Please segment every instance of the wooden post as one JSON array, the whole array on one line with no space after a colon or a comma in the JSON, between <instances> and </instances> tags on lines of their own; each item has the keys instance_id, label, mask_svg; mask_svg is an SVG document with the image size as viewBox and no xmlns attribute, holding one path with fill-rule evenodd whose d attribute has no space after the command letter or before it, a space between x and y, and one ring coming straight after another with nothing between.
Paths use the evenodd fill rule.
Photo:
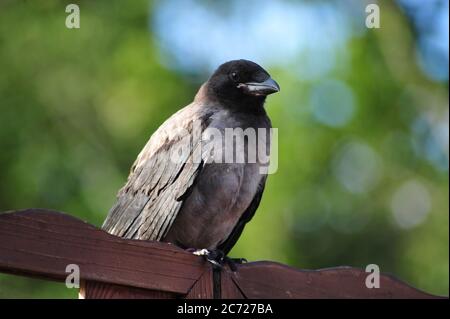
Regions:
<instances>
[{"instance_id":1,"label":"wooden post","mask_svg":"<svg viewBox=\"0 0 450 319\"><path fill-rule=\"evenodd\" d=\"M63 213L41 209L31 209L0 214L0 272L65 282L67 274L66 266L70 264L79 265L81 281L80 296L84 298L180 298L193 299L204 298L209 299L214 297L214 286L212 265L203 259L170 244L164 243L123 239L109 234L85 222ZM366 272L358 268L342 267L318 270L299 270L278 263L262 261L238 265L236 273L227 268L221 270L219 286L221 298L389 298L440 298L416 289L388 275L381 274L379 288L370 289L365 286Z\"/></svg>"}]
</instances>

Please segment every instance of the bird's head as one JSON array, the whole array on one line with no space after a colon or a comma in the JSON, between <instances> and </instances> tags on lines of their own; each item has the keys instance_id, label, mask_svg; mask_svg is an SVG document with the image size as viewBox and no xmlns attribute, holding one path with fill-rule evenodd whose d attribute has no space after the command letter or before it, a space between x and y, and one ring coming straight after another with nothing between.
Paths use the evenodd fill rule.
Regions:
<instances>
[{"instance_id":1,"label":"bird's head","mask_svg":"<svg viewBox=\"0 0 450 319\"><path fill-rule=\"evenodd\" d=\"M279 91L280 87L270 76L267 71L257 64L247 60L234 60L222 64L213 74L210 78L207 83L208 92L221 101L234 107L243 108L262 107L266 96Z\"/></svg>"}]
</instances>

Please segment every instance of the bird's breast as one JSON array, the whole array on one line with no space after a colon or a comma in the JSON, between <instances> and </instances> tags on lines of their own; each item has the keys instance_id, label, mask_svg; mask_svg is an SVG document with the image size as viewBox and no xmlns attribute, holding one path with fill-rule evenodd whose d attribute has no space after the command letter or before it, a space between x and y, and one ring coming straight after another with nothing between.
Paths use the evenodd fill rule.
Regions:
<instances>
[{"instance_id":1,"label":"bird's breast","mask_svg":"<svg viewBox=\"0 0 450 319\"><path fill-rule=\"evenodd\" d=\"M233 141L233 151L235 156L231 162L227 161L226 152L231 152L226 147L226 141L222 140L221 161L210 160L202 169L190 194L186 199L175 221L164 240L189 248L203 248L214 249L226 240L257 193L259 185L265 176L261 172L261 166L268 164L261 162L257 154L255 159L250 157L248 150L253 147L257 153L258 144L262 139L267 148L270 144L270 140L263 139L261 135L264 130L258 132L258 124L247 122L243 119L233 117L228 114L218 114L211 123L210 127L222 133L222 138L227 139L226 128L237 129L241 133L248 129L254 129L255 136L244 138L242 143ZM261 128L268 129L267 122L262 121ZM237 156L245 154L243 162L238 160Z\"/></svg>"}]
</instances>

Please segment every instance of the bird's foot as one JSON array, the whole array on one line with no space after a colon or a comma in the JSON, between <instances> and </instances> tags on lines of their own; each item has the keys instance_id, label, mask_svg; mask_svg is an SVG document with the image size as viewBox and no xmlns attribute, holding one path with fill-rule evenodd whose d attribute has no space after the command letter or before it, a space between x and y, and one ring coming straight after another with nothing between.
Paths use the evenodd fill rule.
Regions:
<instances>
[{"instance_id":1,"label":"bird's foot","mask_svg":"<svg viewBox=\"0 0 450 319\"><path fill-rule=\"evenodd\" d=\"M207 261L213 264L216 269L222 269L227 264L234 273L237 269L237 264L241 264L248 261L244 258L231 258L226 256L224 252L218 249L213 250L203 249L191 250L194 255L201 256L205 256Z\"/></svg>"},{"instance_id":2,"label":"bird's foot","mask_svg":"<svg viewBox=\"0 0 450 319\"><path fill-rule=\"evenodd\" d=\"M212 263L215 268L217 269L221 269L223 268L224 260L224 254L222 251L218 250L198 249L191 252L195 255L200 256L204 256L208 262Z\"/></svg>"},{"instance_id":3,"label":"bird's foot","mask_svg":"<svg viewBox=\"0 0 450 319\"><path fill-rule=\"evenodd\" d=\"M227 256L225 256L224 259L224 263L227 264L232 272L236 272L237 270L237 265L239 265L247 262L248 261L244 258L231 258Z\"/></svg>"}]
</instances>

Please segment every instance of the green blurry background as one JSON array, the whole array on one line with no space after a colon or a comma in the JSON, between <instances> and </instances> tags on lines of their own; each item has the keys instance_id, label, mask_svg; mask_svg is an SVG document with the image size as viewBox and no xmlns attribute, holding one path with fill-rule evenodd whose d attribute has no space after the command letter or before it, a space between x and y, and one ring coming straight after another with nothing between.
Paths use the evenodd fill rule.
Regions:
<instances>
[{"instance_id":1,"label":"green blurry background","mask_svg":"<svg viewBox=\"0 0 450 319\"><path fill-rule=\"evenodd\" d=\"M3 1L0 9L0 211L36 207L60 210L99 226L106 215L136 156L154 130L171 114L191 101L199 86L217 65L232 58L246 58L261 63L281 85L281 93L268 98L267 110L279 132L278 171L269 178L260 208L231 254L251 260L272 260L307 269L346 265L364 268L368 264L378 264L380 269L430 293L448 295L449 274L448 120L448 1L378 1L381 11L381 28L368 30L364 25L366 1L131 1L76 1L81 11L81 29L67 29L65 25L67 1ZM0 297L74 298L78 293L60 284L0 274Z\"/></svg>"}]
</instances>

